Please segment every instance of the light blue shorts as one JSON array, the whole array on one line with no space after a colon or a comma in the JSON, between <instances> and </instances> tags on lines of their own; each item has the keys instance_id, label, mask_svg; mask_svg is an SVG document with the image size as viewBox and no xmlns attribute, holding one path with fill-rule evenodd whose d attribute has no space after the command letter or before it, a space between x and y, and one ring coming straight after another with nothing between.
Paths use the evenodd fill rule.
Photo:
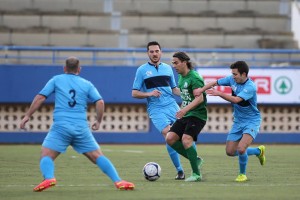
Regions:
<instances>
[{"instance_id":1,"label":"light blue shorts","mask_svg":"<svg viewBox=\"0 0 300 200\"><path fill-rule=\"evenodd\" d=\"M149 110L148 111L149 117L154 125L159 131L161 133L163 129L167 127L168 125L172 125L176 120L176 113L179 109L178 103L174 105L170 105L163 108L156 108Z\"/></svg>"},{"instance_id":2,"label":"light blue shorts","mask_svg":"<svg viewBox=\"0 0 300 200\"><path fill-rule=\"evenodd\" d=\"M260 121L252 121L248 123L244 123L234 122L230 131L228 134L227 139L227 141L237 141L241 139L243 135L243 134L247 134L251 135L253 139L255 139L259 131L260 127Z\"/></svg>"},{"instance_id":3,"label":"light blue shorts","mask_svg":"<svg viewBox=\"0 0 300 200\"><path fill-rule=\"evenodd\" d=\"M83 153L90 152L96 150L100 148L93 135L90 129L87 125L83 126L80 126L72 124L60 124L54 123L51 128L43 142L42 146L53 150L62 153L64 153L69 145L71 145L74 149L76 151L81 154Z\"/></svg>"}]
</instances>

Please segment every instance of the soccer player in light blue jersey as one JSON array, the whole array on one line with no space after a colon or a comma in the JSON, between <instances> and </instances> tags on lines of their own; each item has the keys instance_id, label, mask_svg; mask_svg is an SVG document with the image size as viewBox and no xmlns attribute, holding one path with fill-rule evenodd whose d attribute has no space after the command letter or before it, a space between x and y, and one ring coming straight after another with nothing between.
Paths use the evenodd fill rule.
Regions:
<instances>
[{"instance_id":1,"label":"soccer player in light blue jersey","mask_svg":"<svg viewBox=\"0 0 300 200\"><path fill-rule=\"evenodd\" d=\"M160 44L156 41L152 41L147 44L147 53L149 58L148 62L142 65L137 69L133 85L132 92L132 96L135 98L142 99L147 98L147 110L149 117L152 121L155 126L162 134L165 138L171 126L176 120L176 112L179 111L179 106L174 98L173 94L180 96L180 91L176 84L173 72L171 66L167 64L160 61L162 53ZM168 145L166 145L169 155L177 171L176 180L185 180L185 175L183 169L181 165L179 156L175 150ZM194 143L194 147L196 148Z\"/></svg>"},{"instance_id":2,"label":"soccer player in light blue jersey","mask_svg":"<svg viewBox=\"0 0 300 200\"><path fill-rule=\"evenodd\" d=\"M40 163L40 167L44 180L32 190L37 192L42 191L56 184L56 179L54 175L54 161L60 154L65 152L68 146L70 145L79 153L84 155L101 169L112 181L117 189L124 190L133 190L135 184L122 180L119 176L114 166L108 158L103 154L92 133L89 127L86 110L88 102L93 102L96 106L96 119L91 126L92 130L98 130L104 113L104 101L99 93L92 83L80 77L79 74L81 69L79 61L76 57L69 57L64 68L64 74L54 76L35 97L29 109L26 113L20 124L20 128L24 129L26 124L34 113L51 94L55 93L55 106L53 114L53 124L51 128L43 142Z\"/></svg>"},{"instance_id":3,"label":"soccer player in light blue jersey","mask_svg":"<svg viewBox=\"0 0 300 200\"><path fill-rule=\"evenodd\" d=\"M238 61L230 65L232 75L219 79L216 81L208 83L202 88L197 89L200 95L203 91L212 96L218 96L231 103L233 108L233 125L227 137L226 148L226 154L229 156L239 156L239 163L240 171L235 181L240 182L247 181L246 171L248 160L248 156L253 155L257 156L261 165L265 165L265 146L262 145L255 148L249 147L258 134L261 122L261 117L260 112L257 107L257 90L255 84L248 76L249 68L246 62L242 61ZM226 94L214 89L213 87L218 85L223 86L230 86L232 90L232 95Z\"/></svg>"}]
</instances>

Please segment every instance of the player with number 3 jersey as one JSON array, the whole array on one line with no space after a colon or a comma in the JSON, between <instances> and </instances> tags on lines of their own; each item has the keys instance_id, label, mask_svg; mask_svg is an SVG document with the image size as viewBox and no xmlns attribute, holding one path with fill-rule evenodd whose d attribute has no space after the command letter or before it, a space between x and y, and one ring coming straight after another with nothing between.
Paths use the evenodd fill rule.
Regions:
<instances>
[{"instance_id":1,"label":"player with number 3 jersey","mask_svg":"<svg viewBox=\"0 0 300 200\"><path fill-rule=\"evenodd\" d=\"M56 179L54 175L54 161L60 153L64 153L70 144L78 153L83 154L91 161L111 179L117 189L124 190L131 190L135 188L134 184L123 180L120 178L114 166L108 158L103 154L90 129L87 119L87 115L86 111L88 102L93 102L96 106L96 119L91 126L92 130L98 130L104 113L104 102L100 94L91 82L79 76L81 69L79 61L76 57L69 57L66 61L66 65L64 68L64 74L58 75L49 80L44 87L34 99L29 109L26 113L20 124L20 128L24 129L26 124L32 115L51 94L55 93L55 106L53 114L53 120L54 122L42 145L42 150L40 162L40 167L44 180L38 185L34 187L33 191L39 192L56 185Z\"/></svg>"}]
</instances>

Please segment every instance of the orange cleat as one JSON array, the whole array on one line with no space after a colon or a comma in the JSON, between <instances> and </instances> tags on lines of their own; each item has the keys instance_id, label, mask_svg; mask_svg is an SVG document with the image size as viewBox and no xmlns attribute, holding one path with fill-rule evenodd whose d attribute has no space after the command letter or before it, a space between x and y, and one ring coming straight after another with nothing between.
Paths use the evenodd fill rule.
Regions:
<instances>
[{"instance_id":1,"label":"orange cleat","mask_svg":"<svg viewBox=\"0 0 300 200\"><path fill-rule=\"evenodd\" d=\"M133 183L122 180L120 181L118 181L114 183L116 188L120 190L133 190L135 186Z\"/></svg>"},{"instance_id":2,"label":"orange cleat","mask_svg":"<svg viewBox=\"0 0 300 200\"><path fill-rule=\"evenodd\" d=\"M43 181L33 189L33 191L38 192L40 192L46 189L56 185L56 179L54 178L50 179L46 179Z\"/></svg>"}]
</instances>

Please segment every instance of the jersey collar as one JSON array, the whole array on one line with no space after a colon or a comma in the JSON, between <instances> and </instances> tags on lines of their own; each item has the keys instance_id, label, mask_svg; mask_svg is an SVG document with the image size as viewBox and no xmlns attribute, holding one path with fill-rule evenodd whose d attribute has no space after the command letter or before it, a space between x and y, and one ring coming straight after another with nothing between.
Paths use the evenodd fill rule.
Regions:
<instances>
[{"instance_id":1,"label":"jersey collar","mask_svg":"<svg viewBox=\"0 0 300 200\"><path fill-rule=\"evenodd\" d=\"M147 63L151 66L157 67L156 68L161 65L162 65L161 61L158 65L158 66L155 65L149 62Z\"/></svg>"}]
</instances>

